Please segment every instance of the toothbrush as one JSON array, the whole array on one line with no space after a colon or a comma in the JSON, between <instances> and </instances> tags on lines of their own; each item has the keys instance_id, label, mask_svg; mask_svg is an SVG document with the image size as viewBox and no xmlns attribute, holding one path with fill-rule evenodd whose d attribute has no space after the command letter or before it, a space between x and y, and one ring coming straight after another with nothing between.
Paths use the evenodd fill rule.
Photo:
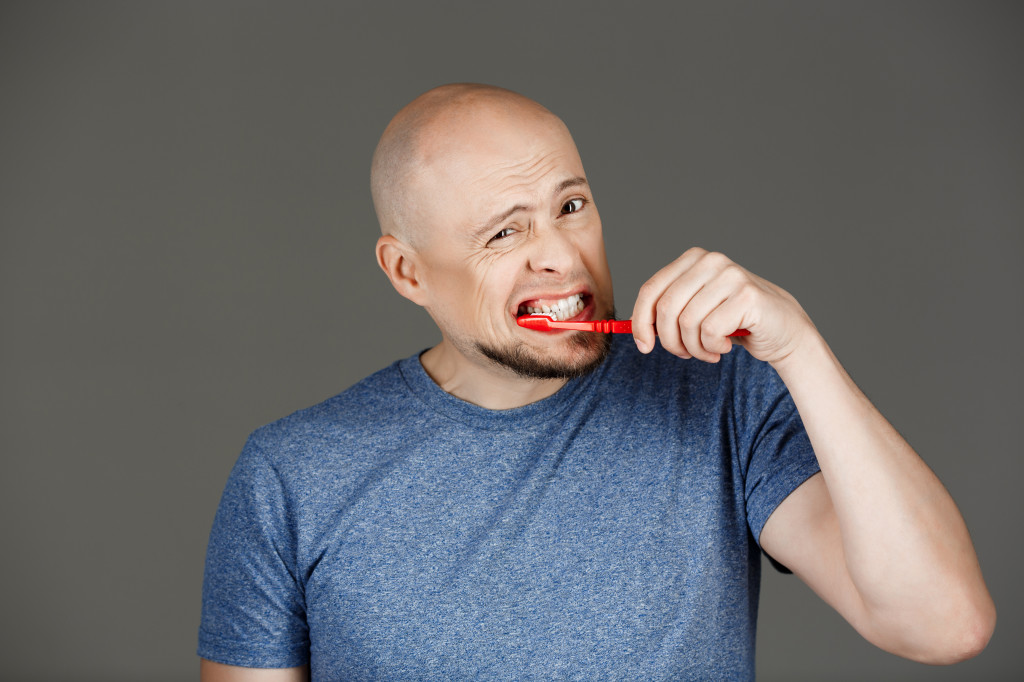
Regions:
<instances>
[{"instance_id":1,"label":"toothbrush","mask_svg":"<svg viewBox=\"0 0 1024 682\"><path fill-rule=\"evenodd\" d=\"M546 331L562 329L608 333L632 333L632 327L631 320L603 320L568 322L554 320L553 316L542 314L529 314L517 317L517 323L521 326L533 330ZM727 336L736 337L750 335L751 331L744 329L738 329Z\"/></svg>"}]
</instances>

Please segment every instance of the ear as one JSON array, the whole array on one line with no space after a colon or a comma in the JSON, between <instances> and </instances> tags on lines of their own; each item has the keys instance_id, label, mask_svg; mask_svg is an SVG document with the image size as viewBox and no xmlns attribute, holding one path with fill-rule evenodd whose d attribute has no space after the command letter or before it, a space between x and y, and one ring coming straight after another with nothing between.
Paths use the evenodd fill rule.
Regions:
<instances>
[{"instance_id":1,"label":"ear","mask_svg":"<svg viewBox=\"0 0 1024 682\"><path fill-rule=\"evenodd\" d=\"M378 264L385 273L398 293L420 306L425 306L426 300L426 294L420 275L420 267L417 252L407 244L391 235L384 235L378 239L376 246L376 255Z\"/></svg>"}]
</instances>

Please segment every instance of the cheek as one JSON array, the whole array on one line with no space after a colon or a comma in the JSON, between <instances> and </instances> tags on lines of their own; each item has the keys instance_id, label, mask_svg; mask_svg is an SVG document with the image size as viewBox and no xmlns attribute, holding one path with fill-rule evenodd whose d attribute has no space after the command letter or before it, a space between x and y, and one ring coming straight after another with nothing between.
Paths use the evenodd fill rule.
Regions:
<instances>
[{"instance_id":1,"label":"cheek","mask_svg":"<svg viewBox=\"0 0 1024 682\"><path fill-rule=\"evenodd\" d=\"M460 324L478 325L494 317L496 311L505 311L514 281L514 269L509 267L499 259L491 258L479 258L449 264L444 268L438 270L435 289L439 292L442 306L461 318Z\"/></svg>"},{"instance_id":2,"label":"cheek","mask_svg":"<svg viewBox=\"0 0 1024 682\"><path fill-rule=\"evenodd\" d=\"M600 235L600 230L597 230L595 237L580 245L580 252L585 267L592 278L599 298L603 299L606 306L610 308L613 304L613 292L611 276L604 247L604 242ZM599 311L599 314L609 314L611 310Z\"/></svg>"},{"instance_id":3,"label":"cheek","mask_svg":"<svg viewBox=\"0 0 1024 682\"><path fill-rule=\"evenodd\" d=\"M606 277L607 269L607 261L600 229L595 229L581 239L577 246L583 260L591 275L599 280Z\"/></svg>"},{"instance_id":4,"label":"cheek","mask_svg":"<svg viewBox=\"0 0 1024 682\"><path fill-rule=\"evenodd\" d=\"M514 270L502 267L491 267L486 273L481 273L474 283L474 297L480 319L489 319L503 314L508 306L510 296L515 284Z\"/></svg>"}]
</instances>

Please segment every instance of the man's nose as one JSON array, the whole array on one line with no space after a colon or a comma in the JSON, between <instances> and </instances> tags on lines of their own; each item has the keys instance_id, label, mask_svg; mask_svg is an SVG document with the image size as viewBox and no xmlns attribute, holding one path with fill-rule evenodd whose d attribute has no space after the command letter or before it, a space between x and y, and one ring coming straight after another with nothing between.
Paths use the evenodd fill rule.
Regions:
<instances>
[{"instance_id":1,"label":"man's nose","mask_svg":"<svg viewBox=\"0 0 1024 682\"><path fill-rule=\"evenodd\" d=\"M579 256L578 250L570 235L555 225L549 223L535 226L529 257L529 265L532 270L543 273L558 274L567 274L573 271L577 263Z\"/></svg>"}]
</instances>

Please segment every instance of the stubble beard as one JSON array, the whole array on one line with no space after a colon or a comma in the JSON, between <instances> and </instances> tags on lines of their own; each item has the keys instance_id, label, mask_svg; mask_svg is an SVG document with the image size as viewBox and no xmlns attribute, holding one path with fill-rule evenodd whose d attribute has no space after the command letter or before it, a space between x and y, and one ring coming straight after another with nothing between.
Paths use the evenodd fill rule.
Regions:
<instances>
[{"instance_id":1,"label":"stubble beard","mask_svg":"<svg viewBox=\"0 0 1024 682\"><path fill-rule=\"evenodd\" d=\"M509 370L522 377L536 379L562 379L567 380L582 377L592 372L606 359L611 347L611 334L585 332L576 332L566 340L571 350L571 358L561 361L541 355L521 341L498 347L485 345L479 342L474 343L477 351L494 363Z\"/></svg>"}]
</instances>

